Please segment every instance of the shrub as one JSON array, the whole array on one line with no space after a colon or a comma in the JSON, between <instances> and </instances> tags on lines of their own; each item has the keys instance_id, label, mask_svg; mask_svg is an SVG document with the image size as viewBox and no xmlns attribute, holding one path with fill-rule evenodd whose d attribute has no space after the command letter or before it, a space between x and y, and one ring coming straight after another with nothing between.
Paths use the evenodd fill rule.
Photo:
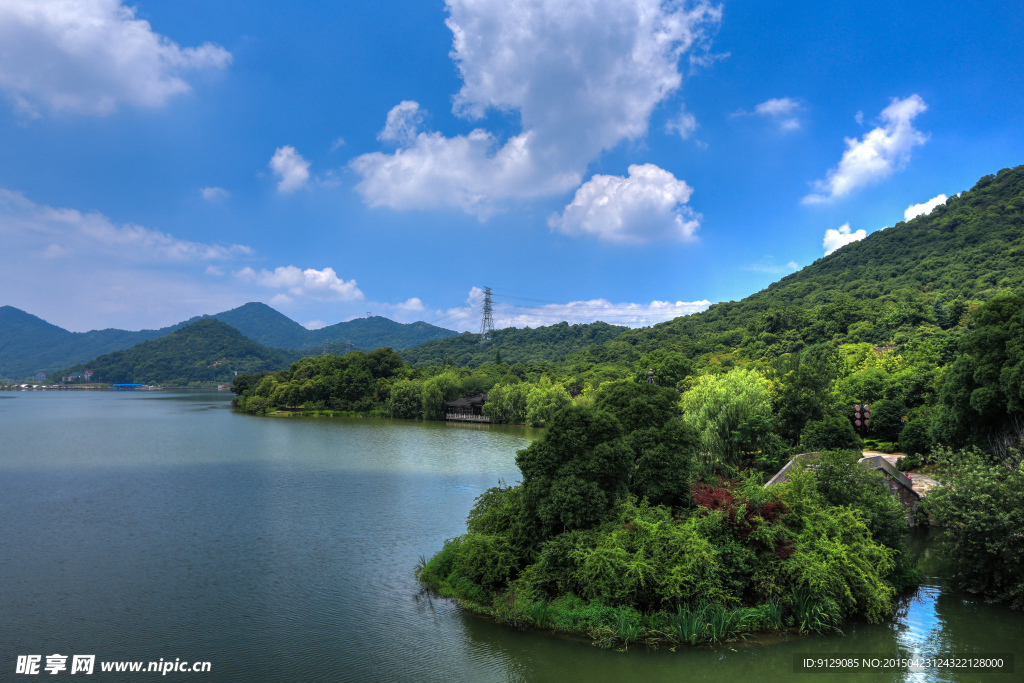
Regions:
<instances>
[{"instance_id":1,"label":"shrub","mask_svg":"<svg viewBox=\"0 0 1024 683\"><path fill-rule=\"evenodd\" d=\"M991 458L976 450L953 453L945 452L940 455L940 487L936 487L923 502L927 509L945 528L946 549L954 564L956 581L965 590L1009 603L1014 609L1024 609L1024 482L1024 467L1011 468L993 463Z\"/></svg>"},{"instance_id":2,"label":"shrub","mask_svg":"<svg viewBox=\"0 0 1024 683\"><path fill-rule=\"evenodd\" d=\"M922 465L922 461L920 455L916 453L914 453L898 460L897 465L898 469L905 472L918 468Z\"/></svg>"},{"instance_id":3,"label":"shrub","mask_svg":"<svg viewBox=\"0 0 1024 683\"><path fill-rule=\"evenodd\" d=\"M808 591L807 604L813 605L819 617L834 625L858 613L875 623L893 612L894 588L884 580L894 568L893 551L874 541L859 511L840 507L829 507L813 511L803 519L803 529L794 541L794 553L785 568L795 589Z\"/></svg>"},{"instance_id":4,"label":"shrub","mask_svg":"<svg viewBox=\"0 0 1024 683\"><path fill-rule=\"evenodd\" d=\"M899 440L900 447L908 456L917 455L923 455L930 451L932 447L932 443L929 433L929 421L922 419L918 419L909 421L901 432Z\"/></svg>"},{"instance_id":5,"label":"shrub","mask_svg":"<svg viewBox=\"0 0 1024 683\"><path fill-rule=\"evenodd\" d=\"M822 420L808 422L800 436L801 447L806 450L822 450L861 449L862 444L851 423L847 418L837 415L825 416Z\"/></svg>"}]
</instances>

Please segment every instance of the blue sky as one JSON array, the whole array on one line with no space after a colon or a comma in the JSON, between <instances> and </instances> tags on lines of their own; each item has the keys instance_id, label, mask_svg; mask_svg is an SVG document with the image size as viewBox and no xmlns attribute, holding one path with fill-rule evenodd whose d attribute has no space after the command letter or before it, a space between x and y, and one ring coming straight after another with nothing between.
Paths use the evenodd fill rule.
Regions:
<instances>
[{"instance_id":1,"label":"blue sky","mask_svg":"<svg viewBox=\"0 0 1024 683\"><path fill-rule=\"evenodd\" d=\"M855 239L903 220L909 208L967 189L982 175L1024 162L1024 19L1014 2L987 2L983 11L948 2L863 2L846 8L825 3L502 0L368 3L237 2L0 1L0 300L70 329L154 327L260 300L311 327L372 313L464 330L479 327L477 287L493 287L499 326L593 321L646 325L745 296Z\"/></svg>"}]
</instances>

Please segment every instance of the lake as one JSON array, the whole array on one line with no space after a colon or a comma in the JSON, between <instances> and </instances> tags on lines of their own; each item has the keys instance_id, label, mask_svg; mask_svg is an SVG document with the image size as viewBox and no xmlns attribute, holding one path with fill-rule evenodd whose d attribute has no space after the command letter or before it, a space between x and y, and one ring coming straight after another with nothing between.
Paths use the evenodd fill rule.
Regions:
<instances>
[{"instance_id":1,"label":"lake","mask_svg":"<svg viewBox=\"0 0 1024 683\"><path fill-rule=\"evenodd\" d=\"M420 593L412 575L419 558L437 552L444 540L460 534L475 497L499 481L516 482L515 454L541 433L525 428L347 418L259 418L233 413L225 392L0 392L0 680L35 680L15 673L18 655L42 654L41 676L54 681L70 675L70 667L52 678L43 668L47 655L95 654L95 681L125 681L152 678L154 673L100 673L99 661L210 661L209 673L171 672L161 679L177 681L604 681L783 681L792 679L794 656L968 655L1023 652L1024 614L952 590L933 530L914 534L926 580L886 624L849 623L841 636L753 638L716 648L618 652L595 649L587 640L516 631ZM847 681L941 681L1010 680L1012 676L938 670L844 673ZM796 681L834 680L835 674L801 673Z\"/></svg>"}]
</instances>

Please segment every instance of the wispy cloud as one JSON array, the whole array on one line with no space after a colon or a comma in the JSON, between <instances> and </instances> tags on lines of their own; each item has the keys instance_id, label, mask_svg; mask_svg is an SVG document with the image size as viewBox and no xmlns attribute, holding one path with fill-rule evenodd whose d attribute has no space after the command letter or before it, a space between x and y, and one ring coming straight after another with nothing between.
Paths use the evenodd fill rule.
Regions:
<instances>
[{"instance_id":1,"label":"wispy cloud","mask_svg":"<svg viewBox=\"0 0 1024 683\"><path fill-rule=\"evenodd\" d=\"M787 132L799 129L801 124L798 114L803 108L799 101L792 98L785 97L781 98L772 98L756 105L752 113L742 109L735 112L730 116L736 117L745 116L758 116L769 120L780 132Z\"/></svg>"},{"instance_id":2,"label":"wispy cloud","mask_svg":"<svg viewBox=\"0 0 1024 683\"><path fill-rule=\"evenodd\" d=\"M47 248L49 256L68 255L95 257L102 253L119 260L184 262L193 261L228 260L238 256L251 254L253 249L244 245L218 245L178 239L166 233L133 224L117 225L100 213L84 213L75 209L51 207L34 203L22 194L0 188L0 233L7 240L5 246L11 248L15 242L20 242L27 248L26 255L33 253L33 245L36 249Z\"/></svg>"},{"instance_id":3,"label":"wispy cloud","mask_svg":"<svg viewBox=\"0 0 1024 683\"><path fill-rule=\"evenodd\" d=\"M211 186L211 187L200 188L200 194L205 201L212 202L221 201L230 197L230 193L226 189L219 187Z\"/></svg>"},{"instance_id":4,"label":"wispy cloud","mask_svg":"<svg viewBox=\"0 0 1024 683\"><path fill-rule=\"evenodd\" d=\"M602 321L612 324L633 327L648 326L705 310L710 306L710 301L652 301L648 303L615 303L603 298L581 301L532 305L528 302L518 304L515 297L504 297L496 294L493 305L493 318L496 329L511 327L518 328L548 326L564 321L573 324L583 324ZM466 300L466 305L434 312L437 325L459 331L479 331L483 290L473 286Z\"/></svg>"},{"instance_id":5,"label":"wispy cloud","mask_svg":"<svg viewBox=\"0 0 1024 683\"><path fill-rule=\"evenodd\" d=\"M792 272L799 270L800 266L794 261L790 261L783 265L775 262L774 258L770 256L766 256L756 263L741 267L744 270L762 273L778 275Z\"/></svg>"},{"instance_id":6,"label":"wispy cloud","mask_svg":"<svg viewBox=\"0 0 1024 683\"><path fill-rule=\"evenodd\" d=\"M694 115L688 111L683 107L675 117L668 120L666 124L666 132L678 134L682 140L689 140L698 127L698 124Z\"/></svg>"},{"instance_id":7,"label":"wispy cloud","mask_svg":"<svg viewBox=\"0 0 1024 683\"><path fill-rule=\"evenodd\" d=\"M249 246L215 244L186 240L158 230L134 224L118 224L102 214L36 204L20 193L0 189L0 292L4 293L3 303L21 308L77 332L108 326L136 329L140 326L158 327L183 320L199 313L212 313L239 305L250 299L236 286L220 277L225 266L254 254Z\"/></svg>"}]
</instances>

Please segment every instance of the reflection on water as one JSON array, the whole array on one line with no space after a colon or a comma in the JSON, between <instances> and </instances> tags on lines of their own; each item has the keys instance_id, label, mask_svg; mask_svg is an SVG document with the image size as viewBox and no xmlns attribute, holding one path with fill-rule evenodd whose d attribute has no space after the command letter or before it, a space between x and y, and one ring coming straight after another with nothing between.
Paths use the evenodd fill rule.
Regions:
<instances>
[{"instance_id":1,"label":"reflection on water","mask_svg":"<svg viewBox=\"0 0 1024 683\"><path fill-rule=\"evenodd\" d=\"M932 530L915 534L913 542L925 576L921 590L902 601L896 618L885 624L850 623L842 636L799 637L786 634L743 640L725 647L619 653L593 648L587 640L515 631L457 610L449 603L419 593L411 573L420 555L434 554L444 539L460 534L474 498L500 478L516 482L515 453L537 435L534 430L365 419L315 418L261 419L232 413L224 393L46 393L6 394L0 414L0 671L12 674L16 654L95 653L99 659L154 660L161 657L211 661L213 681L586 681L621 680L780 681L792 679L794 655L1019 653L1024 615L950 590ZM842 674L849 681L972 681L977 675L901 671ZM835 680L834 674L798 674L799 681ZM189 674L167 674L169 680L189 680ZM102 680L139 680L127 674Z\"/></svg>"}]
</instances>

